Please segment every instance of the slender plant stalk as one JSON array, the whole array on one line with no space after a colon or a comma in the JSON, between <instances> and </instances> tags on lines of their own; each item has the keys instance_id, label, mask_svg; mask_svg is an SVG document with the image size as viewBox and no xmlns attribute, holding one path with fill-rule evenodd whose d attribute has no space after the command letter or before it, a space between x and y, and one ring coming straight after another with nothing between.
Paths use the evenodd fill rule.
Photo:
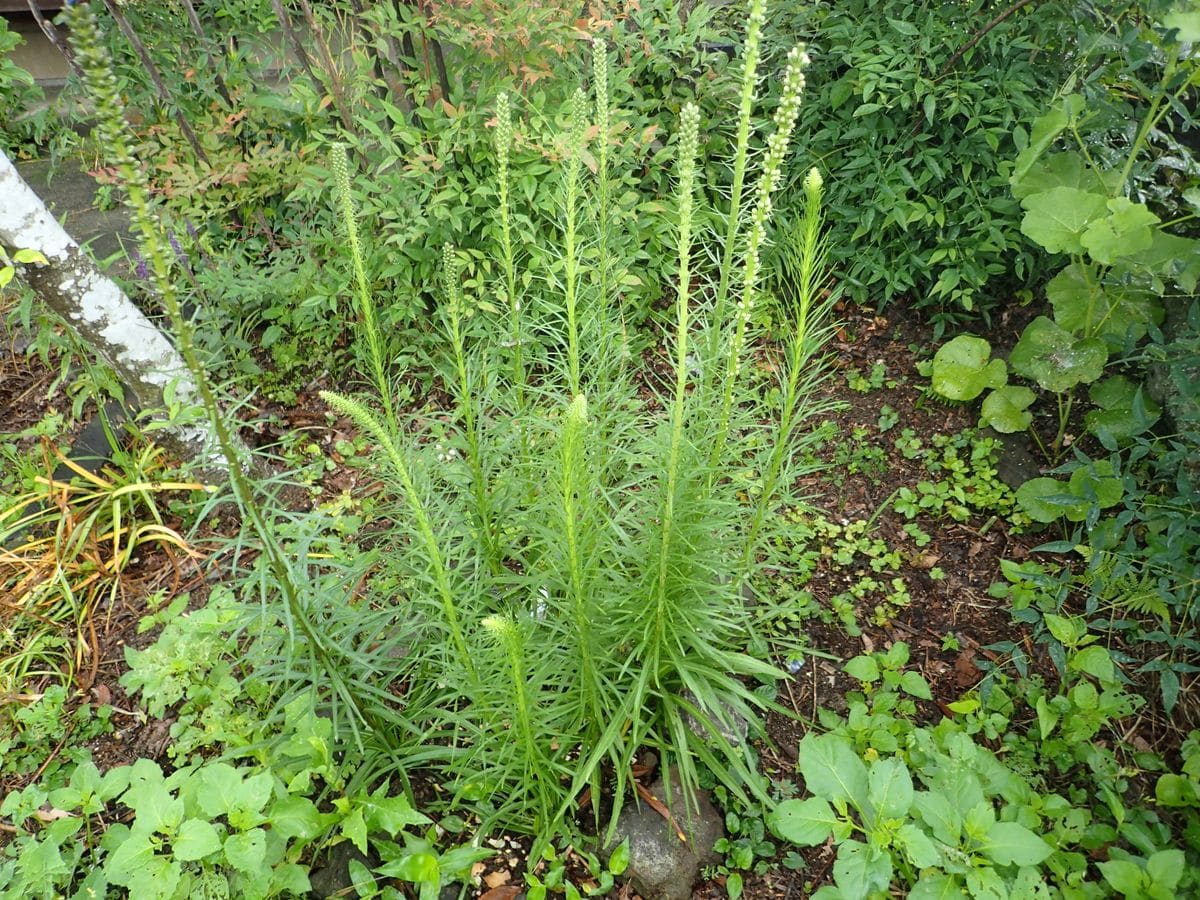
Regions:
<instances>
[{"instance_id":1,"label":"slender plant stalk","mask_svg":"<svg viewBox=\"0 0 1200 900\"><path fill-rule=\"evenodd\" d=\"M460 663L473 681L478 682L478 674L467 646L448 567L445 561L426 505L419 492L396 436L379 418L361 403L351 398L328 391L322 391L319 396L336 411L352 419L360 428L369 433L384 453L393 471L400 480L403 493L413 515L419 537L424 547L451 639L459 658Z\"/></svg>"},{"instance_id":2,"label":"slender plant stalk","mask_svg":"<svg viewBox=\"0 0 1200 900\"><path fill-rule=\"evenodd\" d=\"M598 38L593 41L593 86L595 94L595 122L598 135L596 148L598 201L597 218L597 239L598 257L597 266L600 312L600 316L612 301L611 290L611 269L609 255L609 233L612 220L610 204L611 185L608 158L611 107L609 98L607 49L603 40Z\"/></svg>"},{"instance_id":3,"label":"slender plant stalk","mask_svg":"<svg viewBox=\"0 0 1200 900\"><path fill-rule=\"evenodd\" d=\"M487 562L494 575L498 574L503 565L496 544L496 532L492 514L489 483L483 464L483 455L471 379L467 367L463 321L464 305L459 268L453 245L446 244L443 249L443 264L445 315L450 334L457 381L456 389L459 411L467 441L467 464L471 474L472 490L476 516L476 524Z\"/></svg>"},{"instance_id":4,"label":"slender plant stalk","mask_svg":"<svg viewBox=\"0 0 1200 900\"><path fill-rule=\"evenodd\" d=\"M576 645L580 663L579 689L581 696L581 714L590 721L589 731L596 733L603 728L604 719L599 698L599 682L591 622L591 606L579 529L581 511L579 505L588 486L582 475L586 464L584 444L588 425L587 399L582 395L576 395L567 409L561 432L561 452L562 526L568 566L568 599L573 618Z\"/></svg>"},{"instance_id":5,"label":"slender plant stalk","mask_svg":"<svg viewBox=\"0 0 1200 900\"><path fill-rule=\"evenodd\" d=\"M232 109L234 104L230 93L218 66L212 48L212 44L205 32L191 0L182 0L183 8L193 34L199 42L203 50L206 66L212 71L215 87L228 108Z\"/></svg>"},{"instance_id":6,"label":"slender plant stalk","mask_svg":"<svg viewBox=\"0 0 1200 900\"><path fill-rule=\"evenodd\" d=\"M355 288L355 300L366 341L369 365L374 388L380 394L389 428L399 428L394 406L392 384L388 371L384 338L378 323L377 313L369 285L357 222L357 215L352 192L347 155L343 144L334 144L330 150L330 160L339 215L350 252Z\"/></svg>"},{"instance_id":7,"label":"slender plant stalk","mask_svg":"<svg viewBox=\"0 0 1200 900\"><path fill-rule=\"evenodd\" d=\"M719 280L713 308L713 335L714 340L723 332L726 303L730 286L741 218L741 201L749 153L749 139L756 89L761 34L766 18L766 0L750 0L744 51L736 145L724 242L722 247ZM708 348L715 357L716 345Z\"/></svg>"},{"instance_id":8,"label":"slender plant stalk","mask_svg":"<svg viewBox=\"0 0 1200 900\"><path fill-rule=\"evenodd\" d=\"M586 123L586 99L581 89L577 90L571 100L569 147L565 173L564 273L565 283L565 302L568 336L568 386L571 397L580 394L580 361L579 328L577 304L578 276L577 235L577 207L580 169Z\"/></svg>"},{"instance_id":9,"label":"slender plant stalk","mask_svg":"<svg viewBox=\"0 0 1200 900\"><path fill-rule=\"evenodd\" d=\"M786 365L787 371L781 394L779 421L772 448L762 475L762 487L745 539L741 577L745 579L753 562L759 534L775 500L776 491L791 441L791 434L806 399L803 377L809 369L811 358L810 328L813 305L825 280L822 232L823 217L821 207L823 182L818 170L812 167L804 181L805 203L800 249L796 317L788 341Z\"/></svg>"},{"instance_id":10,"label":"slender plant stalk","mask_svg":"<svg viewBox=\"0 0 1200 900\"><path fill-rule=\"evenodd\" d=\"M533 785L538 799L538 819L535 823L535 834L541 834L549 825L555 806L554 797L558 792L557 784L548 784L546 779L554 777L547 770L547 762L538 739L539 732L534 723L533 706L522 638L517 624L511 617L495 615L484 618L482 625L499 643L505 655L508 669L508 693L525 770L524 777L526 786Z\"/></svg>"},{"instance_id":11,"label":"slender plant stalk","mask_svg":"<svg viewBox=\"0 0 1200 900\"><path fill-rule=\"evenodd\" d=\"M326 36L308 0L298 0L299 4L312 38L320 52L323 68L328 79L331 98L344 128L348 134L355 134L356 130L350 112L350 105L345 89L345 83L334 59Z\"/></svg>"},{"instance_id":12,"label":"slender plant stalk","mask_svg":"<svg viewBox=\"0 0 1200 900\"><path fill-rule=\"evenodd\" d=\"M125 124L117 82L101 42L99 25L90 7L82 4L69 7L64 14L70 28L76 57L86 77L86 84L97 110L99 136L123 182L133 222L140 237L143 253L148 258L158 294L178 339L179 351L194 380L201 405L213 430L218 452L224 457L234 496L260 542L269 570L285 602L289 629L296 624L321 664L335 694L352 710L351 725L360 744L359 723L375 728L381 724L371 708L358 697L354 688L341 675L337 650L331 650L324 635L310 619L301 597L303 592L293 576L284 553L258 503L235 440L222 415L205 368L197 353L193 321L184 313L172 278L171 263L174 258L152 208L146 182L130 151L133 142Z\"/></svg>"},{"instance_id":13,"label":"slender plant stalk","mask_svg":"<svg viewBox=\"0 0 1200 900\"><path fill-rule=\"evenodd\" d=\"M772 208L771 195L778 185L802 98L805 83L803 71L809 60L803 46L797 45L789 54L781 98L774 117L775 130L768 140L766 154L756 191L756 199L751 218L742 276L742 295L734 315L733 332L727 351L723 390L715 435L709 460L711 472L715 473L727 439L735 388L740 370L746 339L746 330L754 303L760 272L760 254Z\"/></svg>"},{"instance_id":14,"label":"slender plant stalk","mask_svg":"<svg viewBox=\"0 0 1200 900\"><path fill-rule=\"evenodd\" d=\"M699 108L690 102L681 113L680 147L678 161L679 181L678 266L675 377L675 384L671 410L671 431L664 510L662 516L660 549L655 598L657 610L655 631L660 640L664 630L663 616L666 605L668 563L673 535L675 504L679 483L680 458L683 441L687 377L687 351L690 316L689 310L691 238L695 167L699 128Z\"/></svg>"},{"instance_id":15,"label":"slender plant stalk","mask_svg":"<svg viewBox=\"0 0 1200 900\"><path fill-rule=\"evenodd\" d=\"M521 301L517 293L514 249L512 235L510 192L510 163L514 137L511 105L508 93L502 93L498 96L496 111L497 123L494 135L497 162L499 213L500 217L505 290L510 322L509 348L513 382L518 410L525 408L523 395L525 379L524 369Z\"/></svg>"}]
</instances>

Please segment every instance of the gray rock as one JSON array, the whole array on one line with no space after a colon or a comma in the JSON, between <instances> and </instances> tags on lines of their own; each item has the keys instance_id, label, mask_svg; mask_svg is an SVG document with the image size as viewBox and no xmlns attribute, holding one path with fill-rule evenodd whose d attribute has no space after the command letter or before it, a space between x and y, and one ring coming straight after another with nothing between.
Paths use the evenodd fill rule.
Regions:
<instances>
[{"instance_id":1,"label":"gray rock","mask_svg":"<svg viewBox=\"0 0 1200 900\"><path fill-rule=\"evenodd\" d=\"M724 834L723 818L713 805L706 792L697 791L696 808L688 812L676 772L672 769L668 771L671 801L667 802L667 789L662 776L650 788L650 792L671 809L677 823L688 837L687 843L680 841L672 826L662 815L643 803L640 807L631 804L622 810L609 851L625 840L629 841L630 861L625 876L644 900L689 900L702 867L718 863L721 857L711 848Z\"/></svg>"},{"instance_id":2,"label":"gray rock","mask_svg":"<svg viewBox=\"0 0 1200 900\"><path fill-rule=\"evenodd\" d=\"M354 883L349 870L350 863L355 860L370 869L378 863L363 854L349 841L343 841L330 848L325 865L310 872L310 898L326 898L350 895Z\"/></svg>"},{"instance_id":3,"label":"gray rock","mask_svg":"<svg viewBox=\"0 0 1200 900\"><path fill-rule=\"evenodd\" d=\"M984 430L984 434L999 441L1001 449L997 463L997 476L1014 491L1027 481L1041 475L1041 464L1031 451L1027 433L1001 434L989 428Z\"/></svg>"},{"instance_id":4,"label":"gray rock","mask_svg":"<svg viewBox=\"0 0 1200 900\"><path fill-rule=\"evenodd\" d=\"M718 699L717 708L708 711L708 718L722 738L734 747L741 747L745 742L748 734L749 724L744 716L732 705ZM684 719L685 724L692 733L708 744L717 743L710 729L693 715L687 714ZM699 701L690 690L684 690L683 697L688 703L700 707Z\"/></svg>"}]
</instances>

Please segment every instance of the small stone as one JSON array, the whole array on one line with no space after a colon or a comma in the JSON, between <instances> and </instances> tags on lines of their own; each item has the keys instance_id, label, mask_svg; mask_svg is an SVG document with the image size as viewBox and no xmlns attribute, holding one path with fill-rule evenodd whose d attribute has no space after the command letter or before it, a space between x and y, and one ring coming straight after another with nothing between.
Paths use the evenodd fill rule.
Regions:
<instances>
[{"instance_id":1,"label":"small stone","mask_svg":"<svg viewBox=\"0 0 1200 900\"><path fill-rule=\"evenodd\" d=\"M687 811L677 773L672 769L666 774L670 779L670 802L667 801L667 787L662 776L649 787L650 793L671 809L676 822L688 837L688 842L681 842L671 823L647 804L629 804L622 811L616 826L613 841L606 850L606 855L628 838L630 858L625 876L644 900L690 900L693 886L703 866L716 864L721 857L711 848L724 834L723 819L705 791L696 791L696 809Z\"/></svg>"}]
</instances>

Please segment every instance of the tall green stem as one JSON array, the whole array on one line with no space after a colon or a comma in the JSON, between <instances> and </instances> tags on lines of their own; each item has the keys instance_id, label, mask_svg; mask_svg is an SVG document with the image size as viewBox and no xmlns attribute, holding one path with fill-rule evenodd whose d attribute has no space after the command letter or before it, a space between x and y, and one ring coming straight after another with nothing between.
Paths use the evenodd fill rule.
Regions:
<instances>
[{"instance_id":1,"label":"tall green stem","mask_svg":"<svg viewBox=\"0 0 1200 900\"><path fill-rule=\"evenodd\" d=\"M459 416L462 420L467 444L467 464L471 474L471 491L474 499L476 526L489 568L496 574L503 565L496 544L496 533L492 514L489 482L484 468L480 429L477 421L474 392L466 361L465 337L462 329L464 306L458 263L453 246L447 243L443 249L443 264L445 315L450 334L457 382L456 390Z\"/></svg>"},{"instance_id":2,"label":"tall green stem","mask_svg":"<svg viewBox=\"0 0 1200 900\"><path fill-rule=\"evenodd\" d=\"M500 218L505 287L510 319L510 356L513 383L519 411L524 406L523 399L525 376L524 371L521 303L517 293L509 193L510 189L510 163L514 132L510 102L507 93L501 93L497 102L497 124L495 133L498 173L499 214Z\"/></svg>"},{"instance_id":3,"label":"tall green stem","mask_svg":"<svg viewBox=\"0 0 1200 900\"><path fill-rule=\"evenodd\" d=\"M742 274L742 295L735 314L733 332L727 349L722 396L709 462L710 473L715 473L726 443L732 410L734 394L746 341L746 330L754 303L760 272L760 255L772 209L772 193L778 185L802 98L805 83L803 71L810 60L801 44L789 53L780 102L774 117L775 130L768 139L767 150L757 187L755 205L752 214Z\"/></svg>"},{"instance_id":4,"label":"tall green stem","mask_svg":"<svg viewBox=\"0 0 1200 900\"><path fill-rule=\"evenodd\" d=\"M574 396L580 394L580 362L579 329L577 310L578 264L576 241L577 237L577 210L579 175L586 123L586 99L581 89L577 90L571 100L571 129L565 175L564 273L565 281L565 301L568 336L568 382L570 394Z\"/></svg>"},{"instance_id":5,"label":"tall green stem","mask_svg":"<svg viewBox=\"0 0 1200 900\"><path fill-rule=\"evenodd\" d=\"M727 299L730 286L741 215L741 201L749 152L749 138L757 80L757 70L762 29L766 19L766 0L750 0L747 29L744 51L736 145L724 242L722 249L719 281L714 303L712 328L714 340L722 333ZM711 359L715 355L716 346L710 348Z\"/></svg>"},{"instance_id":6,"label":"tall green stem","mask_svg":"<svg viewBox=\"0 0 1200 900\"><path fill-rule=\"evenodd\" d=\"M678 167L679 175L678 272L677 277L675 383L671 412L671 432L666 485L661 527L661 542L656 583L656 640L653 646L660 646L664 623L663 616L666 604L668 566L674 530L675 501L679 486L679 474L685 416L687 373L687 353L690 313L689 309L691 238L695 167L699 128L699 108L694 104L689 104L682 110Z\"/></svg>"}]
</instances>

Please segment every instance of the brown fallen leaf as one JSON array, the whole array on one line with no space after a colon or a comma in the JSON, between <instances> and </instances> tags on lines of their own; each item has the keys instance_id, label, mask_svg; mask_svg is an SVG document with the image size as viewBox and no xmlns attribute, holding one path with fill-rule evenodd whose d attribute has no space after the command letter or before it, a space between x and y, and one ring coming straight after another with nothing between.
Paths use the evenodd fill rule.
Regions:
<instances>
[{"instance_id":1,"label":"brown fallen leaf","mask_svg":"<svg viewBox=\"0 0 1200 900\"><path fill-rule=\"evenodd\" d=\"M504 885L487 891L481 895L480 900L512 900L521 893L521 888L516 885Z\"/></svg>"},{"instance_id":2,"label":"brown fallen leaf","mask_svg":"<svg viewBox=\"0 0 1200 900\"><path fill-rule=\"evenodd\" d=\"M488 888L496 888L508 884L511 879L511 872L504 870L489 873L482 878Z\"/></svg>"}]
</instances>

